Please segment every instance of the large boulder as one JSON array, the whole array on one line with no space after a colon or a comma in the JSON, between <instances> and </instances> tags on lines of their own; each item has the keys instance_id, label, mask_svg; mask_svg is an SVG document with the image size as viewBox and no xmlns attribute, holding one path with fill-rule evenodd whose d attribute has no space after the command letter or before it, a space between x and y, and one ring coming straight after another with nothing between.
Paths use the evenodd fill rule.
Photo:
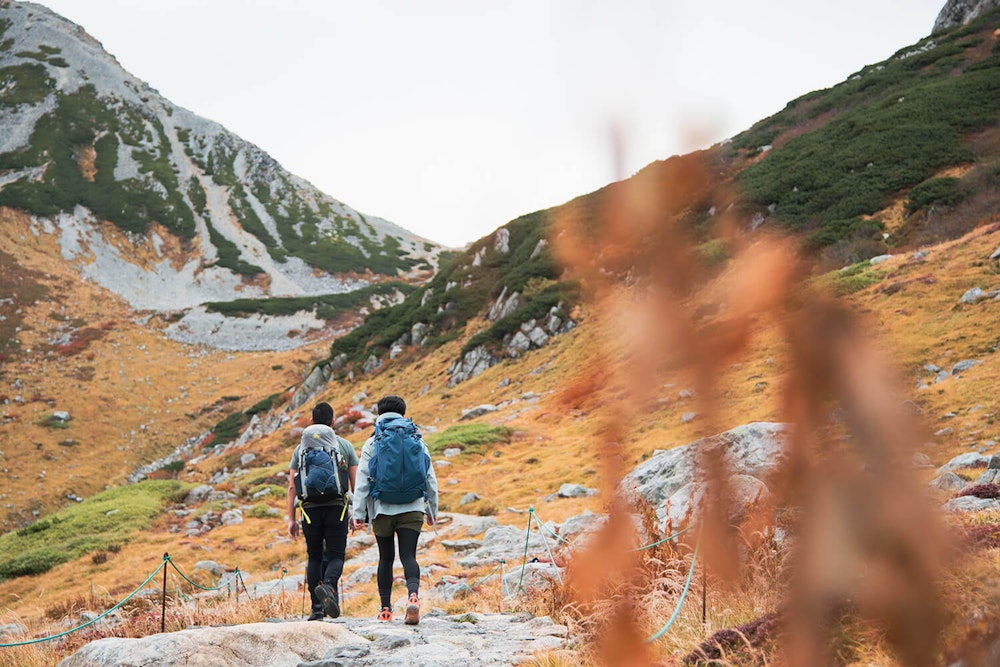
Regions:
<instances>
[{"instance_id":1,"label":"large boulder","mask_svg":"<svg viewBox=\"0 0 1000 667\"><path fill-rule=\"evenodd\" d=\"M679 530L696 521L704 508L706 492L705 485L698 482L691 482L682 487L671 496L667 504L657 510L657 516L663 523L669 517L671 530ZM727 510L728 521L735 525L742 523L747 514L767 503L772 496L766 485L757 478L747 475L736 475L730 479L729 484L732 495L731 503Z\"/></svg>"},{"instance_id":2,"label":"large boulder","mask_svg":"<svg viewBox=\"0 0 1000 667\"><path fill-rule=\"evenodd\" d=\"M641 497L657 508L682 487L697 480L699 457L716 452L724 458L728 465L730 474L750 476L765 481L780 467L787 457L787 450L791 427L787 423L753 422L716 435L700 439L686 445L660 453L639 465L623 479L619 489L629 497Z\"/></svg>"},{"instance_id":3,"label":"large boulder","mask_svg":"<svg viewBox=\"0 0 1000 667\"><path fill-rule=\"evenodd\" d=\"M257 623L227 627L202 627L138 638L105 638L90 643L60 663L59 667L91 667L95 665L115 665L125 667L152 665L160 667L214 667L218 665L235 665L269 667L294 667L303 662L317 661L326 656L331 649L342 645L367 643L364 639L340 625L331 623L290 622L286 623Z\"/></svg>"}]
</instances>

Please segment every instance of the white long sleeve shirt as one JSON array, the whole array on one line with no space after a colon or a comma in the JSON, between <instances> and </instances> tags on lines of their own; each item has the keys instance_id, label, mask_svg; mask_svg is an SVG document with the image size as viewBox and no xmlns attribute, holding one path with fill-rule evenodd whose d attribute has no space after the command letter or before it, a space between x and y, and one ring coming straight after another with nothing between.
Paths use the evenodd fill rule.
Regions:
<instances>
[{"instance_id":1,"label":"white long sleeve shirt","mask_svg":"<svg viewBox=\"0 0 1000 667\"><path fill-rule=\"evenodd\" d=\"M352 503L352 517L357 521L372 520L379 515L395 515L419 510L433 519L437 516L438 504L438 485L433 464L429 466L427 477L427 491L425 497L417 499L409 503L400 504L386 503L370 497L369 474L369 461L374 449L374 435L365 442L362 448L354 496ZM401 418L398 413L389 412L378 416L377 422L390 417ZM422 443L425 451L429 454L426 445Z\"/></svg>"}]
</instances>

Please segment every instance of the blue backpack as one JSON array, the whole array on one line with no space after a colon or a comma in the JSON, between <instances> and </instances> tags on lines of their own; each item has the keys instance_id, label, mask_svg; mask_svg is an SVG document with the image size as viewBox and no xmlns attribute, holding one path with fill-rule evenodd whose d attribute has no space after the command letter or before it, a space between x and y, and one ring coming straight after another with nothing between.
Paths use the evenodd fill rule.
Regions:
<instances>
[{"instance_id":1,"label":"blue backpack","mask_svg":"<svg viewBox=\"0 0 1000 667\"><path fill-rule=\"evenodd\" d=\"M371 497L390 504L406 504L425 496L427 489L427 476L431 463L415 424L409 419L401 417L389 417L376 422L373 451L369 460L369 481Z\"/></svg>"}]
</instances>

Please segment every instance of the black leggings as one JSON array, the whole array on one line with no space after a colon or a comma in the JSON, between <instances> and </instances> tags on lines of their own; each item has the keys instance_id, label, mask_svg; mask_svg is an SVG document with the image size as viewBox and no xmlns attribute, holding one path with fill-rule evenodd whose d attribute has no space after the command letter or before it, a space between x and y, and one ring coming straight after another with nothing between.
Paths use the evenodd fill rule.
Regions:
<instances>
[{"instance_id":1,"label":"black leggings","mask_svg":"<svg viewBox=\"0 0 1000 667\"><path fill-rule=\"evenodd\" d=\"M395 532L399 545L399 555L406 581L408 595L419 592L420 569L416 559L416 551L420 532L400 527ZM384 537L376 536L379 552L379 561L377 573L377 582L381 606L392 608L391 591L393 579L392 573L395 557L395 549L393 535Z\"/></svg>"}]
</instances>

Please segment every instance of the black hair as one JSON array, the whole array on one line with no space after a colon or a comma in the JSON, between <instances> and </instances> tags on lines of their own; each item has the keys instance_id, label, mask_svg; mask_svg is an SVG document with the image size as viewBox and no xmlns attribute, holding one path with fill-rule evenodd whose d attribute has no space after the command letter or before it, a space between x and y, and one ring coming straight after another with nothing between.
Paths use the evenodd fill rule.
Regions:
<instances>
[{"instance_id":1,"label":"black hair","mask_svg":"<svg viewBox=\"0 0 1000 667\"><path fill-rule=\"evenodd\" d=\"M377 410L379 415L385 414L389 412L394 412L405 416L406 406L405 401L400 396L390 395L382 398L378 401Z\"/></svg>"},{"instance_id":2,"label":"black hair","mask_svg":"<svg viewBox=\"0 0 1000 667\"><path fill-rule=\"evenodd\" d=\"M313 424L323 424L328 426L332 426L334 415L334 410L327 402L321 402L314 407L312 411Z\"/></svg>"}]
</instances>

